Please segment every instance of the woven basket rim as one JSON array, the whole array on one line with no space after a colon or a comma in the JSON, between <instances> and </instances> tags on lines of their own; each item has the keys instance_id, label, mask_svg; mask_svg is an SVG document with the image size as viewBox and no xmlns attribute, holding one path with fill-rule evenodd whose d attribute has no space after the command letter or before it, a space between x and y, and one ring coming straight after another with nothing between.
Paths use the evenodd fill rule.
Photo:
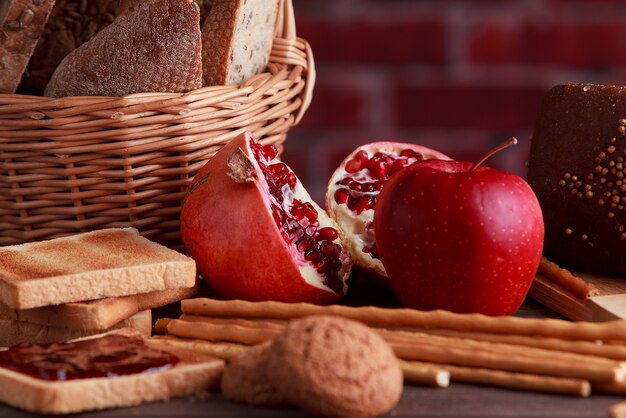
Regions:
<instances>
[{"instance_id":1,"label":"woven basket rim","mask_svg":"<svg viewBox=\"0 0 626 418\"><path fill-rule=\"evenodd\" d=\"M23 94L0 94L0 115L5 114L24 112L36 112L29 116L33 119L44 118L43 114L36 114L37 110L72 109L75 114L83 113L92 108L98 110L114 108L126 108L137 105L139 110L143 110L142 106L151 103L164 108L163 102L192 102L194 96L209 92L213 93L220 92L227 94L236 90L249 88L260 78L269 76L270 72L266 71L252 77L238 85L218 86L208 86L182 93L156 92L135 93L120 97L106 96L74 96L57 98ZM311 103L316 76L314 60L312 50L307 41L296 36L296 24L292 0L280 0L271 54L268 62L293 66L302 66L306 79L306 87L301 94L302 104L296 116L295 125L299 122ZM173 112L184 113L184 109L172 109ZM68 116L67 111L59 116ZM297 51L304 51L303 55Z\"/></svg>"}]
</instances>

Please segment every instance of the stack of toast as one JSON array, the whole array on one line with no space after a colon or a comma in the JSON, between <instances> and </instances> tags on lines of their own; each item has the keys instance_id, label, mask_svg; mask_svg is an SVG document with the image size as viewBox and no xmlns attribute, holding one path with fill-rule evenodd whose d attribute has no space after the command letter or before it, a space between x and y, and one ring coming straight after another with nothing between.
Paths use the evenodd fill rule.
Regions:
<instances>
[{"instance_id":1,"label":"stack of toast","mask_svg":"<svg viewBox=\"0 0 626 418\"><path fill-rule=\"evenodd\" d=\"M52 343L101 333L115 328L132 327L149 337L152 325L151 310L193 296L198 291L195 264L192 259L140 236L135 228L101 230L53 240L0 248L0 347L28 343Z\"/></svg>"}]
</instances>

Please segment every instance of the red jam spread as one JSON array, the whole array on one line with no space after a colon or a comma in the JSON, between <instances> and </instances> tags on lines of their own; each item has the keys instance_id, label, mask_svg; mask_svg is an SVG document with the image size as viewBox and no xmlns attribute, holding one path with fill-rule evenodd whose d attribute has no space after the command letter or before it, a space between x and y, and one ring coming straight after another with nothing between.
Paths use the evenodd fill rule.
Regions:
<instances>
[{"instance_id":1,"label":"red jam spread","mask_svg":"<svg viewBox=\"0 0 626 418\"><path fill-rule=\"evenodd\" d=\"M136 337L112 334L99 338L67 343L59 343L40 345L18 345L0 353L0 366L14 371L32 376L39 379L50 381L61 381L100 377L110 377L165 370L175 365L179 360L176 356L168 352L152 348L145 344L141 337Z\"/></svg>"}]
</instances>

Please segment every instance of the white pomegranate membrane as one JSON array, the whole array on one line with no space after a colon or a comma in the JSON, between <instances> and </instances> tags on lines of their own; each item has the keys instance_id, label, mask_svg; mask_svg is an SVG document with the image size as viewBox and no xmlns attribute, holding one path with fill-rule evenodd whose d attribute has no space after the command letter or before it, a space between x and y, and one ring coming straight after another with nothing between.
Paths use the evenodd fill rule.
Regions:
<instances>
[{"instance_id":1,"label":"white pomegranate membrane","mask_svg":"<svg viewBox=\"0 0 626 418\"><path fill-rule=\"evenodd\" d=\"M296 253L300 254L305 262L310 264L323 278L323 284L338 294L344 294L344 283L340 277L342 248L340 244L333 242L339 238L338 230L331 227L320 227L317 209L309 202L304 202L296 198L295 190L298 184L297 178L288 166L281 162L271 163L277 155L277 148L271 145L264 146L257 142L250 140L250 146L268 185L272 215L286 243L294 248Z\"/></svg>"},{"instance_id":2,"label":"white pomegranate membrane","mask_svg":"<svg viewBox=\"0 0 626 418\"><path fill-rule=\"evenodd\" d=\"M370 156L366 150L361 150L355 154L353 158L345 163L345 168L346 175L334 184L338 187L334 193L333 198L336 204L345 206L357 215L367 210L373 210L383 186L392 174L425 159L421 153L408 148L400 151L398 155L385 153L379 151ZM369 254L372 258L379 259L373 231L373 222L369 221L365 226L366 230L363 240L365 244L361 250L365 253Z\"/></svg>"}]
</instances>

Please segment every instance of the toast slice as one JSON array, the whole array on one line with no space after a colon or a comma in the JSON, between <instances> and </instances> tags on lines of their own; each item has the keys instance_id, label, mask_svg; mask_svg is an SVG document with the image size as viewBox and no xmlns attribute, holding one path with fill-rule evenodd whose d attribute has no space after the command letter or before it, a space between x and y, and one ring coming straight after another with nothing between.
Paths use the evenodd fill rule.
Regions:
<instances>
[{"instance_id":1,"label":"toast slice","mask_svg":"<svg viewBox=\"0 0 626 418\"><path fill-rule=\"evenodd\" d=\"M25 0L3 0L0 4L0 93L14 93L20 81L39 39L42 34L56 0L43 0L39 1Z\"/></svg>"},{"instance_id":2,"label":"toast slice","mask_svg":"<svg viewBox=\"0 0 626 418\"><path fill-rule=\"evenodd\" d=\"M268 63L273 41L273 35L277 17L279 1L275 0L214 0L209 13L202 27L202 47L203 81L204 86L239 84L245 80L264 71Z\"/></svg>"},{"instance_id":3,"label":"toast slice","mask_svg":"<svg viewBox=\"0 0 626 418\"><path fill-rule=\"evenodd\" d=\"M225 361L193 351L173 349L128 330L120 330L86 339L52 346L48 349L40 346L20 346L27 348L11 353L7 351L0 353L0 401L32 412L62 414L135 405L189 395L204 393L218 388ZM36 376L58 376L59 362L51 366L50 355L64 357L66 352L73 361L74 366L60 367L66 370L65 375L72 380L47 380ZM27 363L30 374L15 370L23 363ZM114 377L87 377L111 372ZM12 363L11 358L23 356L21 362ZM96 374L94 365L101 366L105 365ZM6 368L11 363L14 370Z\"/></svg>"},{"instance_id":4,"label":"toast slice","mask_svg":"<svg viewBox=\"0 0 626 418\"><path fill-rule=\"evenodd\" d=\"M8 320L24 322L52 327L60 327L78 330L103 332L140 311L158 308L193 296L199 291L199 282L192 287L186 287L133 295L102 299L83 302L78 302L21 310L14 310L3 304L0 304L0 320Z\"/></svg>"},{"instance_id":5,"label":"toast slice","mask_svg":"<svg viewBox=\"0 0 626 418\"><path fill-rule=\"evenodd\" d=\"M8 320L0 320L0 347L10 347L19 344L43 344L61 342L84 337L100 333L101 331L88 330L82 329L74 329L63 327L54 327L31 323ZM151 310L144 310L133 315L128 318L123 320L111 327L111 330L123 328L131 328L136 330L143 335L147 337L151 336L152 326L152 315Z\"/></svg>"},{"instance_id":6,"label":"toast slice","mask_svg":"<svg viewBox=\"0 0 626 418\"><path fill-rule=\"evenodd\" d=\"M135 228L114 229L101 230L45 241L4 247L0 248L0 301L14 309L25 309L112 297L125 296L168 289L194 286L196 279L195 262L190 258L140 236Z\"/></svg>"}]
</instances>

